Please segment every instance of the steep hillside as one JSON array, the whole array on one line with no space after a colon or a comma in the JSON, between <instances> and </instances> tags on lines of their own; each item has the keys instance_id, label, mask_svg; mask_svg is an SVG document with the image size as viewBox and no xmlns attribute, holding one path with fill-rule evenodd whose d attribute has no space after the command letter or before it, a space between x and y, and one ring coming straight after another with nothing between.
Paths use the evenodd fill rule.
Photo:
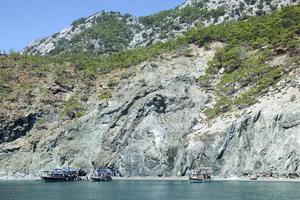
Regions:
<instances>
[{"instance_id":1,"label":"steep hillside","mask_svg":"<svg viewBox=\"0 0 300 200\"><path fill-rule=\"evenodd\" d=\"M97 165L112 167L124 175L158 176L185 175L187 170L202 166L213 166L215 176L245 176L252 174L268 177L299 177L300 144L299 129L300 73L299 69L300 61L300 5L284 8L269 15L250 18L246 21L230 22L205 27L200 26L173 40L144 47L120 52L104 56L89 55L84 53L47 56L22 55L14 54L0 56L0 176L20 176L37 175L43 170L62 165L89 169L91 161L96 161Z\"/></svg>"},{"instance_id":2,"label":"steep hillside","mask_svg":"<svg viewBox=\"0 0 300 200\"><path fill-rule=\"evenodd\" d=\"M253 0L249 1L245 0L236 1L230 0L223 1L205 0L187 0L182 6L155 14L150 16L136 18L128 14L124 15L116 12L101 12L86 18L81 18L73 22L71 26L58 33L51 36L34 42L25 48L25 52L32 54L57 54L69 52L73 53L84 52L92 52L96 54L110 53L119 51L123 49L128 49L147 46L159 42L164 42L168 40L184 33L189 29L199 24L208 25L216 23L220 23L230 20L242 20L246 19L250 16L259 15L263 15L273 10L275 10L283 6L299 3L299 0L267 0Z\"/></svg>"}]
</instances>

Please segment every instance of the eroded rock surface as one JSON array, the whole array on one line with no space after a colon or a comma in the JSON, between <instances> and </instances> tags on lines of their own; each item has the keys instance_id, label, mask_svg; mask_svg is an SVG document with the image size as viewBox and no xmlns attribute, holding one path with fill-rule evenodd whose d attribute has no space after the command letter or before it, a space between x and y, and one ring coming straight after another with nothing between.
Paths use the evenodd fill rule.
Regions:
<instances>
[{"instance_id":1,"label":"eroded rock surface","mask_svg":"<svg viewBox=\"0 0 300 200\"><path fill-rule=\"evenodd\" d=\"M22 121L23 132L16 137L10 136L10 140L1 140L0 147L0 176L11 175L39 175L42 170L64 165L90 170L92 160L99 165L112 167L125 176L156 176L185 175L188 169L192 169L199 166L209 166L213 167L215 175L226 176L244 176L255 173L261 176L284 177L298 177L300 172L299 164L300 156L300 109L299 76L295 73L292 80L279 82L274 88L259 98L259 102L250 107L220 116L212 121L208 121L203 111L214 103L214 95L199 86L196 80L200 75L204 74L209 60L213 57L215 49L222 44L214 44L210 51L192 45L189 55L180 54L168 55L163 55L153 60L128 69L126 77L118 82L110 98L99 101L91 95L88 100L89 108L85 115L77 119L68 120L62 119L55 113L50 111L42 115L44 122L43 126L33 123L27 118ZM9 130L11 136L19 122L12 126L1 125L1 132Z\"/></svg>"}]
</instances>

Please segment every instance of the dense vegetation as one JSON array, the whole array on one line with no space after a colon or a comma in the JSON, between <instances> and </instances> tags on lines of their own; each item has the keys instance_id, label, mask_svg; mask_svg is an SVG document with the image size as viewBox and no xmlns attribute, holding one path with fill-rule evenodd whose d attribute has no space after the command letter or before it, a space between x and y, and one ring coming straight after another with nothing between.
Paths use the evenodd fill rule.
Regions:
<instances>
[{"instance_id":1,"label":"dense vegetation","mask_svg":"<svg viewBox=\"0 0 300 200\"><path fill-rule=\"evenodd\" d=\"M152 27L159 28L160 32L160 36L162 39L166 37L166 34L170 33L173 30L180 30L180 24L186 23L191 24L198 20L205 20L213 18L216 22L220 15L221 16L225 14L225 8L221 7L214 9L208 10L205 6L205 0L192 6L187 6L181 9L176 8L160 12L156 14L140 18L140 22L147 27L150 28ZM175 20L179 18L179 21Z\"/></svg>"},{"instance_id":2,"label":"dense vegetation","mask_svg":"<svg viewBox=\"0 0 300 200\"><path fill-rule=\"evenodd\" d=\"M210 64L206 76L199 78L199 84L211 85L214 79L214 75L218 73L222 69L224 71L219 82L216 86L216 93L218 100L213 108L207 110L208 117L212 118L221 113L229 110L234 106L246 106L255 102L258 95L270 86L276 83L285 72L284 66L274 67L266 65L266 62L274 56L278 47L288 50L292 55L292 52L299 48L300 10L300 6L291 6L267 16L254 17L246 21L234 22L230 22L219 25L214 25L207 27L201 27L191 30L184 36L175 40L162 44L153 45L147 48L138 49L129 51L124 51L115 55L98 60L98 66L104 70L107 66L114 67L128 67L165 52L181 47L190 43L195 43L201 46L214 41L224 42L226 46L218 51L215 57ZM242 89L251 86L246 90ZM79 66L83 66L82 62Z\"/></svg>"},{"instance_id":3,"label":"dense vegetation","mask_svg":"<svg viewBox=\"0 0 300 200\"><path fill-rule=\"evenodd\" d=\"M226 43L225 47L217 52L207 71L206 76L200 77L199 82L206 85L213 82L214 76L218 74L221 69L224 71L219 82L216 86L216 92L218 100L214 108L207 110L208 117L212 118L219 114L228 110L235 106L245 106L254 103L258 95L270 86L276 83L286 70L284 66L272 67L266 64L266 61L270 60L274 55L288 52L290 56L294 56L296 50L300 48L299 30L300 30L300 6L293 6L285 8L281 11L273 13L272 15L260 17L255 17L243 22L230 22L220 25L212 26L205 28L195 29L188 33L186 37L189 43L195 43L202 45L211 41L220 41Z\"/></svg>"},{"instance_id":4,"label":"dense vegetation","mask_svg":"<svg viewBox=\"0 0 300 200\"><path fill-rule=\"evenodd\" d=\"M84 77L83 72L76 69L74 67L71 63L58 61L55 57L49 56L43 56L21 55L17 53L12 53L8 55L0 55L0 111L5 109L10 110L15 107L21 106L25 104L28 107L38 104L38 102L43 103L43 105L48 104L61 110L61 116L78 117L84 113L84 108L81 104L81 95L84 96L85 92L75 98L71 98L66 102L62 102L54 96L56 92L54 86L59 85L63 88L69 88L75 84L88 85L93 83ZM43 106L39 109L50 109L45 106Z\"/></svg>"},{"instance_id":5,"label":"dense vegetation","mask_svg":"<svg viewBox=\"0 0 300 200\"><path fill-rule=\"evenodd\" d=\"M122 17L120 13L110 12L102 12L96 18L91 21L91 26L85 27L84 23L86 20L86 18L81 18L73 22L73 30L78 29L82 29L82 31L74 36L69 40L64 39L59 41L56 45L56 48L50 52L53 55L63 52L77 53L80 52L90 52L93 50L97 49L96 53L100 54L108 52L117 52L123 49L128 45L131 40L133 36L131 26L126 21L132 19L128 15L123 16Z\"/></svg>"},{"instance_id":6,"label":"dense vegetation","mask_svg":"<svg viewBox=\"0 0 300 200\"><path fill-rule=\"evenodd\" d=\"M213 19L217 21L219 17L225 14L225 7L210 10L205 7L205 0L192 6L188 6L181 9L176 8L145 17L135 18L128 14L122 15L117 12L102 12L88 18L84 18L84 17L74 21L71 25L71 34L63 37L64 38L57 38L59 33L52 35L55 48L48 52L52 55L55 55L68 52L69 53L78 53L87 52L95 54L114 53L128 48L129 45L136 33L141 33L143 30L142 39L138 38L139 42L144 41L147 45L151 45L155 39L169 39L175 37L174 31L182 30L182 24L192 24L200 20L200 21ZM45 42L45 38L42 42ZM30 52L30 47L28 49ZM38 51L34 53L39 53Z\"/></svg>"},{"instance_id":7,"label":"dense vegetation","mask_svg":"<svg viewBox=\"0 0 300 200\"><path fill-rule=\"evenodd\" d=\"M20 90L23 90L23 92L29 92L32 87L31 83L34 81L34 77L40 76L46 63L51 62L49 58L45 57L33 56L22 56L16 53L12 53L9 55L4 55L0 56L0 103L5 99L10 97L10 95L16 85L11 83L16 82L20 83ZM23 68L19 69L20 65ZM31 81L29 77L32 77ZM45 72L46 74L46 69Z\"/></svg>"},{"instance_id":8,"label":"dense vegetation","mask_svg":"<svg viewBox=\"0 0 300 200\"><path fill-rule=\"evenodd\" d=\"M117 68L124 68L135 65L164 53L183 48L192 43L202 46L218 40L226 45L216 53L215 57L211 62L205 76L199 78L199 82L202 86L209 87L213 87L218 99L214 107L207 110L208 117L212 118L223 112L227 111L235 107L246 106L255 102L256 97L270 86L277 82L286 72L284 66L273 67L266 64L273 56L281 52L277 48L281 49L292 57L295 62L299 61L297 51L300 47L299 45L300 23L300 6L290 6L267 16L262 16L250 18L246 21L232 22L206 27L200 26L191 30L183 36L165 43L159 43L148 47L122 51L109 55L102 56L92 55L81 51L46 57L25 55L12 54L7 56L0 56L0 104L5 99L9 99L10 94L16 85L25 92L29 93L34 86L35 78L40 80L39 76L46 76L51 72L58 83L65 84L79 80L87 83ZM63 114L68 113L70 109L76 110L75 116L80 116L83 112L77 99L72 99L72 102L66 104L64 108ZM110 91L102 91L99 95L99 99L105 99L110 97ZM23 79L27 81L19 81L22 71L25 75L32 78ZM71 67L75 72L72 76L68 70ZM14 66L20 66L15 70ZM71 105L75 105L74 109Z\"/></svg>"}]
</instances>

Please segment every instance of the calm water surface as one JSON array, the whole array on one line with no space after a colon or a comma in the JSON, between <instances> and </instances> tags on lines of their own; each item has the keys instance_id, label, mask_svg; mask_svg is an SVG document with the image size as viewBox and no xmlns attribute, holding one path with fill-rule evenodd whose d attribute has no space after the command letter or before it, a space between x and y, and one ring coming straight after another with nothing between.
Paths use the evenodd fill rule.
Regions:
<instances>
[{"instance_id":1,"label":"calm water surface","mask_svg":"<svg viewBox=\"0 0 300 200\"><path fill-rule=\"evenodd\" d=\"M105 183L99 182L79 182L49 183L45 183L41 181L14 181L12 182L0 181L0 200L197 200L283 200L300 200L300 183L286 182L229 182L223 181L204 184L189 183L188 181L114 181Z\"/></svg>"}]
</instances>

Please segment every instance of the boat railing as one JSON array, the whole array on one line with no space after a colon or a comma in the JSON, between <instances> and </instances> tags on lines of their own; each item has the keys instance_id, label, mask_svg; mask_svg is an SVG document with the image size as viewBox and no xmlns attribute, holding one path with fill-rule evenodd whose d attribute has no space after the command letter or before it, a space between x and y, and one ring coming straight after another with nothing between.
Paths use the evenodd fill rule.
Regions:
<instances>
[{"instance_id":1,"label":"boat railing","mask_svg":"<svg viewBox=\"0 0 300 200\"><path fill-rule=\"evenodd\" d=\"M113 176L113 174L111 170L110 169L102 168L98 168L94 170L93 175L96 176L102 177L107 176Z\"/></svg>"},{"instance_id":2,"label":"boat railing","mask_svg":"<svg viewBox=\"0 0 300 200\"><path fill-rule=\"evenodd\" d=\"M212 171L212 169L208 167L203 167L195 169L194 169L187 172L187 173L190 177L193 176L200 176L207 177L211 177Z\"/></svg>"}]
</instances>

